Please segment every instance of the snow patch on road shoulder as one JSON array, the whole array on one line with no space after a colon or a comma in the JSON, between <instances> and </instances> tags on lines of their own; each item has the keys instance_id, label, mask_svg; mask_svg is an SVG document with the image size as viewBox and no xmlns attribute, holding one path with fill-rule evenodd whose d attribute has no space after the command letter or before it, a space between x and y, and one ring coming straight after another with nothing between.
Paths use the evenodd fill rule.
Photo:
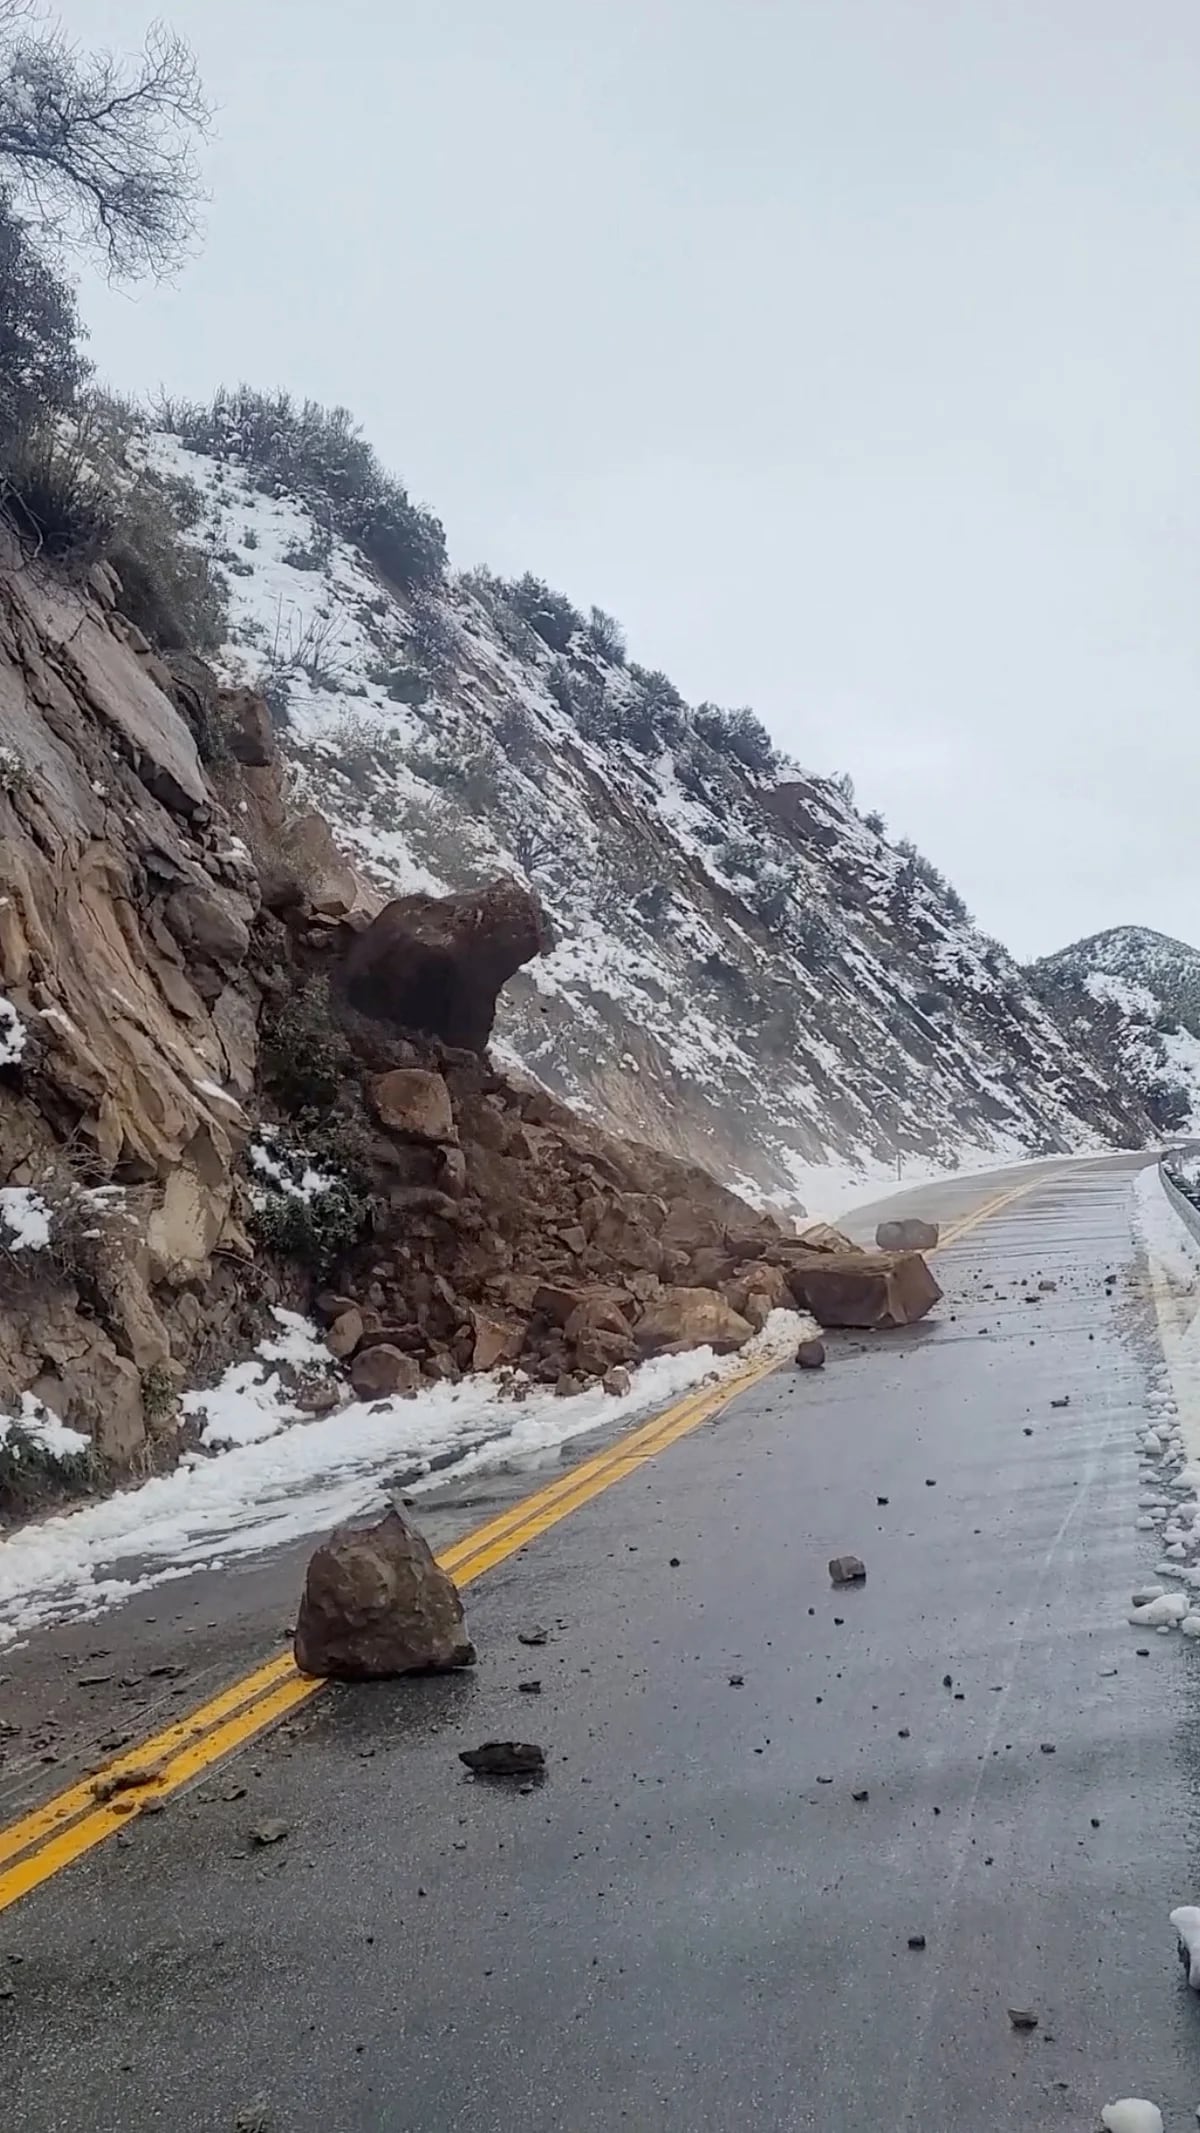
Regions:
<instances>
[{"instance_id":1,"label":"snow patch on road shoulder","mask_svg":"<svg viewBox=\"0 0 1200 2133\"><path fill-rule=\"evenodd\" d=\"M643 1419L701 1383L729 1378L753 1361L782 1360L817 1327L805 1314L777 1311L742 1353L719 1359L707 1347L652 1360L634 1372L630 1393L615 1399L598 1387L564 1399L539 1386L518 1403L489 1376L423 1389L417 1398L352 1404L316 1420L301 1417L278 1375L262 1370L266 1362L308 1365L320 1343L306 1322L284 1313L281 1337L263 1344L259 1360L236 1366L213 1392L185 1396L185 1407L206 1412L205 1439L230 1447L212 1455L196 1452L173 1472L93 1504L21 1529L0 1542L0 1647L48 1623L90 1617L164 1581L292 1542L380 1506L390 1490L418 1494L447 1479L482 1467L537 1459L590 1429Z\"/></svg>"}]
</instances>

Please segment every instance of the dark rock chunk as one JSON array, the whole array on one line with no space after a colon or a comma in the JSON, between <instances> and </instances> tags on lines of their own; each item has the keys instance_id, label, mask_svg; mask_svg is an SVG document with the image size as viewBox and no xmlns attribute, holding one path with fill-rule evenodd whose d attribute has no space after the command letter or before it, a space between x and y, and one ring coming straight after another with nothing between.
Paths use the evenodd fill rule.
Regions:
<instances>
[{"instance_id":1,"label":"dark rock chunk","mask_svg":"<svg viewBox=\"0 0 1200 2133\"><path fill-rule=\"evenodd\" d=\"M848 1584L865 1581L867 1573L865 1564L858 1556L847 1554L830 1559L828 1567L831 1581L836 1585Z\"/></svg>"},{"instance_id":2,"label":"dark rock chunk","mask_svg":"<svg viewBox=\"0 0 1200 2133\"><path fill-rule=\"evenodd\" d=\"M811 1338L800 1341L796 1353L796 1364L802 1370L818 1370L824 1368L826 1361L826 1346L820 1339Z\"/></svg>"},{"instance_id":3,"label":"dark rock chunk","mask_svg":"<svg viewBox=\"0 0 1200 2133\"><path fill-rule=\"evenodd\" d=\"M504 1777L509 1776L525 1776L543 1771L545 1766L545 1752L540 1745L511 1741L486 1742L477 1748L460 1752L459 1760L476 1775Z\"/></svg>"},{"instance_id":4,"label":"dark rock chunk","mask_svg":"<svg viewBox=\"0 0 1200 2133\"><path fill-rule=\"evenodd\" d=\"M1007 2012L1010 2023L1017 2031L1031 2032L1038 2027L1039 2019L1038 2015L1030 2010L1009 2008Z\"/></svg>"},{"instance_id":5,"label":"dark rock chunk","mask_svg":"<svg viewBox=\"0 0 1200 2133\"><path fill-rule=\"evenodd\" d=\"M294 1640L295 1661L302 1672L316 1677L373 1678L453 1669L473 1664L476 1653L466 1634L462 1604L454 1583L436 1562L425 1540L393 1506L373 1526L339 1528L310 1559Z\"/></svg>"},{"instance_id":6,"label":"dark rock chunk","mask_svg":"<svg viewBox=\"0 0 1200 2133\"><path fill-rule=\"evenodd\" d=\"M876 1246L883 1251L925 1251L935 1249L939 1241L939 1225L921 1219L911 1217L884 1221L876 1226Z\"/></svg>"},{"instance_id":7,"label":"dark rock chunk","mask_svg":"<svg viewBox=\"0 0 1200 2133\"><path fill-rule=\"evenodd\" d=\"M420 1384L420 1369L414 1359L396 1347L385 1342L362 1349L355 1357L349 1374L356 1395L363 1400L374 1400L398 1395L407 1396L415 1393Z\"/></svg>"},{"instance_id":8,"label":"dark rock chunk","mask_svg":"<svg viewBox=\"0 0 1200 2133\"><path fill-rule=\"evenodd\" d=\"M344 979L349 1000L360 1012L397 1028L431 1035L454 1047L482 1053L490 1040L499 991L511 976L548 946L549 935L538 899L514 880L505 877L481 889L440 898L419 894L392 900L357 937L345 958Z\"/></svg>"},{"instance_id":9,"label":"dark rock chunk","mask_svg":"<svg viewBox=\"0 0 1200 2133\"><path fill-rule=\"evenodd\" d=\"M939 1301L942 1293L924 1259L917 1252L878 1254L809 1254L791 1261L789 1277L795 1300L810 1311L823 1327L884 1328L909 1324L921 1318Z\"/></svg>"}]
</instances>

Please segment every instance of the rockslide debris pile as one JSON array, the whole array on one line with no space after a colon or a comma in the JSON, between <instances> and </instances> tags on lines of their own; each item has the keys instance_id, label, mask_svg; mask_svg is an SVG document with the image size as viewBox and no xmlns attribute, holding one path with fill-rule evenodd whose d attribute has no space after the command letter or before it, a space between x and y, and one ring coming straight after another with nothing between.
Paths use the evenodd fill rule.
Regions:
<instances>
[{"instance_id":1,"label":"rockslide debris pile","mask_svg":"<svg viewBox=\"0 0 1200 2133\"><path fill-rule=\"evenodd\" d=\"M0 544L0 1514L21 1507L32 1481L62 1479L64 1461L35 1455L73 1429L72 1484L171 1459L180 1447L177 1389L251 1349L272 1303L316 1304L359 1397L507 1364L562 1388L619 1374L644 1355L701 1343L736 1349L779 1303L807 1300L834 1323L890 1324L928 1308L937 1290L919 1258L847 1255L835 1235L818 1252L687 1162L604 1135L548 1096L496 1073L485 1054L501 986L548 945L538 898L511 879L449 897L409 896L379 907L317 813L289 810L269 711L251 690L225 688L190 654L159 656L120 614L118 581L105 566L75 588L4 549Z\"/></svg>"}]
</instances>

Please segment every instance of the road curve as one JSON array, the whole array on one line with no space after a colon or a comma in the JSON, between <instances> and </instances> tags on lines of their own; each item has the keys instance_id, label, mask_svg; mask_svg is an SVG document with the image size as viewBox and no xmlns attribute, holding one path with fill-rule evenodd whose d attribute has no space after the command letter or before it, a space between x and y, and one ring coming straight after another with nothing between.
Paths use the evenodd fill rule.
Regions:
<instances>
[{"instance_id":1,"label":"road curve","mask_svg":"<svg viewBox=\"0 0 1200 2133\"><path fill-rule=\"evenodd\" d=\"M472 1588L470 1614L482 1661L473 1677L326 1693L290 1722L0 1916L6 2121L28 2133L211 2133L260 2108L272 2133L399 2133L522 2126L523 2133L845 2128L967 2133L1089 2128L1112 2096L1149 2095L1181 2127L1200 2098L1200 2007L1176 1968L1166 1912L1196 1896L1197 1653L1175 1637L1138 1636L1124 1621L1129 1592L1153 1565L1136 1519L1135 1432L1159 1353L1130 1230L1132 1160L1054 1167L941 1256L946 1303L937 1320L886 1339L838 1338L823 1377L780 1372L565 1520ZM545 1743L548 1781L529 1793L470 1780L456 1761L459 1747L513 1734ZM848 1549L866 1558L865 1587L831 1589L825 1563ZM257 1848L247 1834L271 1818L288 1825L279 1843ZM1007 2008L1036 2012L1036 2030L1015 2031Z\"/></svg>"}]
</instances>

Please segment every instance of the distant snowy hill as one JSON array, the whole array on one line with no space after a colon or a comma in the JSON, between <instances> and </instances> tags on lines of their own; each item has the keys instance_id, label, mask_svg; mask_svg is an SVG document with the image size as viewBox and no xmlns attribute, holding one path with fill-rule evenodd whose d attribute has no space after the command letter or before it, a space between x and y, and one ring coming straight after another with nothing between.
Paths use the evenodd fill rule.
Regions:
<instances>
[{"instance_id":1,"label":"distant snowy hill","mask_svg":"<svg viewBox=\"0 0 1200 2133\"><path fill-rule=\"evenodd\" d=\"M1037 988L1084 1042L1103 1056L1134 1097L1142 1101L1161 1130L1200 1133L1200 952L1183 942L1147 928L1122 925L1078 942L1036 963L1030 973Z\"/></svg>"},{"instance_id":2,"label":"distant snowy hill","mask_svg":"<svg viewBox=\"0 0 1200 2133\"><path fill-rule=\"evenodd\" d=\"M1137 1093L1111 1078L1064 1028L1005 950L976 931L958 898L930 865L858 813L845 784L783 762L750 712L687 706L666 677L630 662L617 624L594 608L587 617L539 581L422 567L422 590L406 591L366 558L371 539L346 538L348 504L320 469L298 482L291 431L286 464L234 395L214 411L184 411L146 443L155 467L198 486L200 504L191 538L219 563L229 583L231 627L223 668L267 693L289 758L294 794L325 815L369 882L383 894L466 886L506 869L537 888L553 925L554 950L512 987L499 1039L505 1058L610 1127L694 1157L743 1188L828 1207L858 1187L919 1169L1144 1139L1151 1125Z\"/></svg>"}]
</instances>

